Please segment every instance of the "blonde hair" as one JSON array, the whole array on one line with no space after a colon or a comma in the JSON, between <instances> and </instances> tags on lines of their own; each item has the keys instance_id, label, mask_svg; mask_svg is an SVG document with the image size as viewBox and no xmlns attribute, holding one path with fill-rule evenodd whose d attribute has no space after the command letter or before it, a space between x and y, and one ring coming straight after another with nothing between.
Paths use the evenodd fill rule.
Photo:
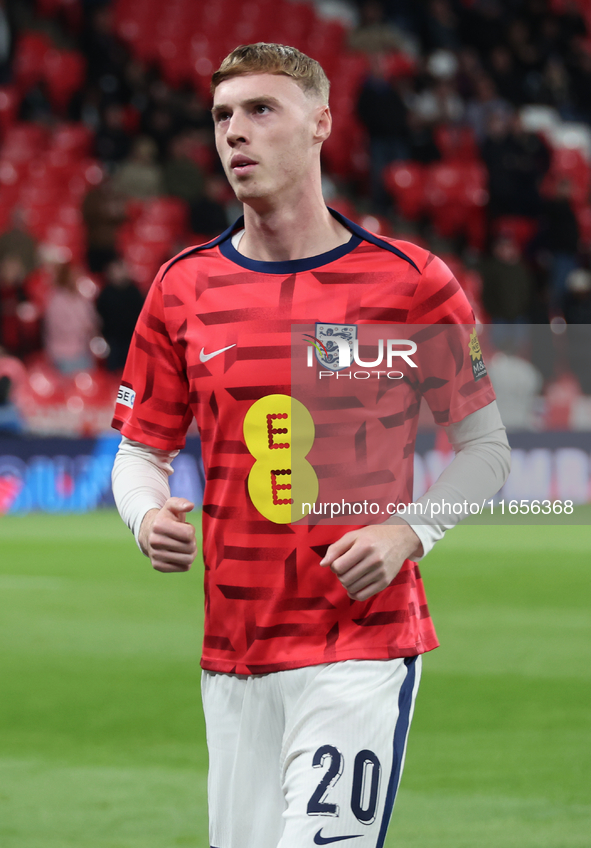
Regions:
<instances>
[{"instance_id":1,"label":"blonde hair","mask_svg":"<svg viewBox=\"0 0 591 848\"><path fill-rule=\"evenodd\" d=\"M242 45L234 49L222 62L219 68L212 76L211 89L212 95L221 82L235 76L260 73L265 73L290 76L307 94L320 96L324 104L328 104L330 83L323 69L319 63L293 47L272 43L259 42L254 44Z\"/></svg>"}]
</instances>

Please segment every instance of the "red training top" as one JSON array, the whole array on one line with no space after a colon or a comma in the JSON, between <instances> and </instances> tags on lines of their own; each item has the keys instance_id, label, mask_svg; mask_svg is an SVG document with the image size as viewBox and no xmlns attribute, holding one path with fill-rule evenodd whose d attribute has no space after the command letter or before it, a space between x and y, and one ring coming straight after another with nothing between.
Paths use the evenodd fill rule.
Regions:
<instances>
[{"instance_id":1,"label":"red training top","mask_svg":"<svg viewBox=\"0 0 591 848\"><path fill-rule=\"evenodd\" d=\"M231 244L232 228L208 244L186 250L161 268L151 289L136 328L112 425L130 439L162 450L182 449L189 423L194 415L200 431L206 480L203 509L203 551L205 566L205 627L202 668L249 675L349 659L379 659L410 656L438 647L417 564L407 560L390 586L365 602L351 601L334 573L318 565L328 546L346 532L371 522L336 526L301 517L300 500L312 502L324 492L345 491L347 469L357 461L366 469L366 478L355 473L356 482L377 480L393 503L412 499L412 468L419 400L423 394L441 425L456 422L495 399L475 338L472 311L457 281L441 259L410 243L375 236L332 212L353 233L350 242L324 254L296 261L260 262L241 256ZM329 336L350 337L366 324L455 324L464 341L451 352L413 370L400 358L391 366L406 374L397 384L383 373L374 379L371 404L359 399L365 378L352 380L339 368ZM313 374L324 374L320 398L327 384L342 399L332 402L331 421L319 402L301 403L293 413L305 435L292 437L292 325L307 325L317 340ZM386 459L371 459L376 427L385 433ZM355 434L348 439L346 403L356 410ZM342 464L330 461L339 438L342 443ZM358 426L360 408L368 405L367 421ZM409 337L398 325L394 338ZM342 401L344 384L353 401ZM364 362L373 358L358 348ZM340 421L332 420L341 403Z\"/></svg>"}]
</instances>

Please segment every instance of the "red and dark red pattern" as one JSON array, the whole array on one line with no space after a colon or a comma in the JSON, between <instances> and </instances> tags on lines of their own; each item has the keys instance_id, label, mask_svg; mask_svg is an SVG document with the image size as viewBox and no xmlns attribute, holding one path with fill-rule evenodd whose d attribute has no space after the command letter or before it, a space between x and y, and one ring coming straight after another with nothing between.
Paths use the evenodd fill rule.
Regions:
<instances>
[{"instance_id":1,"label":"red and dark red pattern","mask_svg":"<svg viewBox=\"0 0 591 848\"><path fill-rule=\"evenodd\" d=\"M247 478L255 460L244 443L243 420L253 402L269 394L291 394L291 325L317 322L351 324L404 322L413 324L472 323L472 310L451 272L441 261L417 246L367 234L353 241L350 251L319 259L317 267L298 270L297 263L280 273L273 263L257 263L257 269L243 267L238 253L233 257L227 235L163 267L151 289L134 338L124 377L137 396L133 409L118 404L113 425L129 438L165 450L181 449L192 414L199 425L207 481L203 509L203 547L205 566L206 614L202 667L220 672L261 673L345 659L376 659L411 656L438 646L417 565L408 560L390 587L364 603L351 601L332 572L318 565L328 545L355 526L285 525L271 523L255 509L248 495ZM387 433L401 474L400 485L405 495L412 486L413 443L404 416L384 414L380 426ZM318 475L331 475L331 450L337 446L341 424L319 422L315 442L323 459ZM487 404L495 397L487 377L473 384L462 399L462 416ZM453 399L431 381L416 390L437 391L439 419L449 424ZM357 427L353 450L360 463L372 452L369 431ZM270 420L269 439L279 441L283 433L278 421ZM363 413L363 405L353 396L335 399ZM211 352L231 348L201 364L200 351ZM391 481L392 473L384 468L381 484ZM277 499L285 483L277 476Z\"/></svg>"}]
</instances>

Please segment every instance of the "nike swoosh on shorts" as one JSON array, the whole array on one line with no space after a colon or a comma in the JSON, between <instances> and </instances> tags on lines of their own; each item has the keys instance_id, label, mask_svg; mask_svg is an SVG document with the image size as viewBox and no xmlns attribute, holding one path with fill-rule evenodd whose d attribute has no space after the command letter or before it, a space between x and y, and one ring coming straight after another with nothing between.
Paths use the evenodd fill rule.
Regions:
<instances>
[{"instance_id":1,"label":"nike swoosh on shorts","mask_svg":"<svg viewBox=\"0 0 591 848\"><path fill-rule=\"evenodd\" d=\"M208 354L205 353L204 348L201 349L200 356L200 362L204 363L216 356L230 349L236 345L236 343L228 346Z\"/></svg>"},{"instance_id":2,"label":"nike swoosh on shorts","mask_svg":"<svg viewBox=\"0 0 591 848\"><path fill-rule=\"evenodd\" d=\"M315 834L313 842L317 845L324 845L329 844L340 841L356 838L360 838L363 834L341 836L329 837L323 837L321 834L322 828Z\"/></svg>"}]
</instances>

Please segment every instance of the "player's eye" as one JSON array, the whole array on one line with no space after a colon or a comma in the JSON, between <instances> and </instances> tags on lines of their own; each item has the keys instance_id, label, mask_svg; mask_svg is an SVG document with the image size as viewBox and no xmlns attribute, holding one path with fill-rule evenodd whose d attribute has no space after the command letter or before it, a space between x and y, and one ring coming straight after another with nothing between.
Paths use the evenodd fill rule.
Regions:
<instances>
[{"instance_id":1,"label":"player's eye","mask_svg":"<svg viewBox=\"0 0 591 848\"><path fill-rule=\"evenodd\" d=\"M270 109L268 105L264 104L259 104L254 107L254 111L258 114L264 114L270 111Z\"/></svg>"},{"instance_id":2,"label":"player's eye","mask_svg":"<svg viewBox=\"0 0 591 848\"><path fill-rule=\"evenodd\" d=\"M231 117L229 112L217 112L214 117L215 123L220 123L227 120Z\"/></svg>"}]
</instances>

